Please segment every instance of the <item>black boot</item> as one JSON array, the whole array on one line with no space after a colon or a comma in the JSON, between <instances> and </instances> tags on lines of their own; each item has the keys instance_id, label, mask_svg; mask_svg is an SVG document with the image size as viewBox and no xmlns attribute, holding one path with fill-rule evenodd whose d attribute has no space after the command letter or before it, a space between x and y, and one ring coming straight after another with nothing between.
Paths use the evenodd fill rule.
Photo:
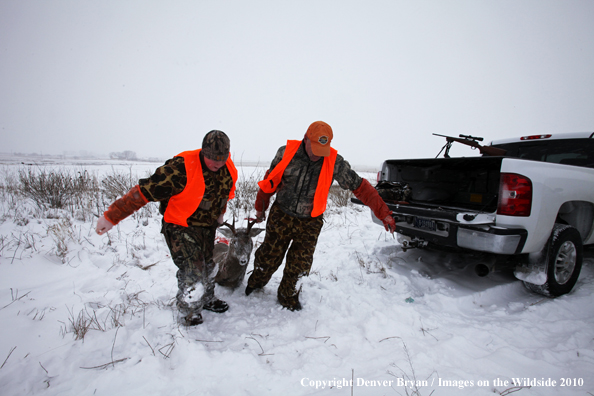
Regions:
<instances>
[{"instance_id":1,"label":"black boot","mask_svg":"<svg viewBox=\"0 0 594 396\"><path fill-rule=\"evenodd\" d=\"M227 303L219 299L216 299L216 298L211 301L203 306L203 309L206 310L217 313L222 313L227 311L229 307Z\"/></svg>"},{"instance_id":2,"label":"black boot","mask_svg":"<svg viewBox=\"0 0 594 396\"><path fill-rule=\"evenodd\" d=\"M253 288L249 286L247 286L245 290L245 295L248 296L255 290L257 289L255 288Z\"/></svg>"}]
</instances>

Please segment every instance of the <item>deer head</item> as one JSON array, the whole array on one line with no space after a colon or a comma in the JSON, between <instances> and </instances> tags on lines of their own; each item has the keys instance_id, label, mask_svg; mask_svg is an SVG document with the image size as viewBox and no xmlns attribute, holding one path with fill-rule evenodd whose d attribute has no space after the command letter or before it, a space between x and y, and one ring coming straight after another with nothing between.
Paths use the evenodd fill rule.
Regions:
<instances>
[{"instance_id":1,"label":"deer head","mask_svg":"<svg viewBox=\"0 0 594 396\"><path fill-rule=\"evenodd\" d=\"M227 254L236 257L241 265L244 266L248 264L253 247L253 243L252 238L261 233L265 229L256 228L252 228L256 222L255 218L253 221L248 220L247 228L235 228L235 217L232 224L225 222L222 224L229 229L219 228L219 232L229 239L229 250Z\"/></svg>"}]
</instances>

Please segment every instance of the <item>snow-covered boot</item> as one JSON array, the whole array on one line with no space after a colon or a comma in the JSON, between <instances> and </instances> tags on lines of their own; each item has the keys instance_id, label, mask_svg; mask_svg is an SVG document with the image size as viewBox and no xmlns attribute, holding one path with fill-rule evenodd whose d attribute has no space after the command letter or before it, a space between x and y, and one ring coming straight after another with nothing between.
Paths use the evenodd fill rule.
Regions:
<instances>
[{"instance_id":1,"label":"snow-covered boot","mask_svg":"<svg viewBox=\"0 0 594 396\"><path fill-rule=\"evenodd\" d=\"M299 296L301 291L300 287L299 291L290 296L285 296L283 292L279 289L277 294L279 303L284 307L292 311L298 311L302 309L302 306L299 300Z\"/></svg>"},{"instance_id":2,"label":"snow-covered boot","mask_svg":"<svg viewBox=\"0 0 594 396\"><path fill-rule=\"evenodd\" d=\"M187 326L195 326L203 323L203 319L201 314L200 313L190 312L190 313L183 317L183 324Z\"/></svg>"}]
</instances>

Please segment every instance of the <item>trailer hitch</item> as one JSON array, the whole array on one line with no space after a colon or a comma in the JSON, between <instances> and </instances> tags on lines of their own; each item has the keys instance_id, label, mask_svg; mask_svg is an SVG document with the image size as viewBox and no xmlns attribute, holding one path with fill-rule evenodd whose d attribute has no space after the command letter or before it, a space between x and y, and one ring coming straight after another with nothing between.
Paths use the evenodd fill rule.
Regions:
<instances>
[{"instance_id":1,"label":"trailer hitch","mask_svg":"<svg viewBox=\"0 0 594 396\"><path fill-rule=\"evenodd\" d=\"M401 243L403 252L405 252L410 249L419 248L423 248L427 246L428 242L424 240L414 238L414 239L404 239L399 242Z\"/></svg>"}]
</instances>

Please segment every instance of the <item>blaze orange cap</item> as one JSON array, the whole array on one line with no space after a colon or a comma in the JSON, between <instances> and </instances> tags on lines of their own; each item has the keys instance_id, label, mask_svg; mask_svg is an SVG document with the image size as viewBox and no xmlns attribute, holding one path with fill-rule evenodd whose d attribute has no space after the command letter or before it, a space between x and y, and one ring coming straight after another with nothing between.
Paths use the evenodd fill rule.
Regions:
<instances>
[{"instance_id":1,"label":"blaze orange cap","mask_svg":"<svg viewBox=\"0 0 594 396\"><path fill-rule=\"evenodd\" d=\"M326 157L330 155L330 144L333 137L333 133L332 129L330 125L322 121L316 121L311 124L306 133L306 137L311 141L311 147L313 154L317 156Z\"/></svg>"}]
</instances>

